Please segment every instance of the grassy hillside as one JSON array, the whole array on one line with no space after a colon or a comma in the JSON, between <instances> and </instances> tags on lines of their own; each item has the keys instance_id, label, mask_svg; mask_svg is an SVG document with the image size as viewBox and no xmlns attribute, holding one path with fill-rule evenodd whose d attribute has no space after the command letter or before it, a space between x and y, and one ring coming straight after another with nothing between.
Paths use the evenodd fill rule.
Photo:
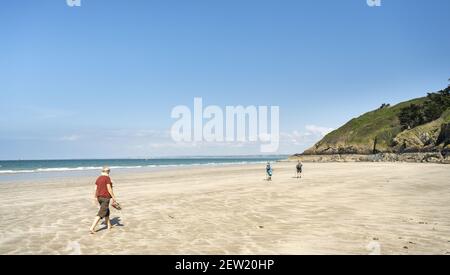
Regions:
<instances>
[{"instance_id":1,"label":"grassy hillside","mask_svg":"<svg viewBox=\"0 0 450 275\"><path fill-rule=\"evenodd\" d=\"M442 144L438 144L438 138L440 134L442 129L442 125L450 123L450 107L442 114L440 118L425 124L416 127L411 129L406 130L398 134L394 139L394 145L397 150L405 149L411 151L426 151L431 149L437 145L444 145Z\"/></svg>"},{"instance_id":2,"label":"grassy hillside","mask_svg":"<svg viewBox=\"0 0 450 275\"><path fill-rule=\"evenodd\" d=\"M380 152L391 153L414 152L441 152L450 145L450 85L448 87L435 93L430 93L425 97L414 99L391 106L383 104L379 109L369 112L351 120L340 128L328 134L319 142L303 153L307 155L340 154L371 154Z\"/></svg>"},{"instance_id":3,"label":"grassy hillside","mask_svg":"<svg viewBox=\"0 0 450 275\"><path fill-rule=\"evenodd\" d=\"M392 106L379 109L366 113L357 118L351 120L343 126L325 136L321 141L311 148L306 151L305 154L353 153L372 153L376 142L375 149L381 151L390 151L394 138L402 131L398 116L402 108L414 104L419 105L423 104L426 98L419 98Z\"/></svg>"}]
</instances>

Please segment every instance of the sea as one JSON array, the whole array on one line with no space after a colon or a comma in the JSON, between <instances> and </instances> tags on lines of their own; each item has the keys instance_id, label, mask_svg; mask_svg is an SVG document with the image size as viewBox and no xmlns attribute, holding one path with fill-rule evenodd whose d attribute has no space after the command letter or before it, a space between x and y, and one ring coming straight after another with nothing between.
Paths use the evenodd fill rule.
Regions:
<instances>
[{"instance_id":1,"label":"sea","mask_svg":"<svg viewBox=\"0 0 450 275\"><path fill-rule=\"evenodd\" d=\"M98 174L103 166L109 166L113 172L117 173L161 170L182 167L209 166L217 166L241 164L249 164L266 163L267 161L274 162L287 159L288 155L272 155L270 156L232 156L210 157L191 157L169 158L128 159L85 159L43 160L0 160L0 182L21 180L44 179L62 177L87 176L92 176Z\"/></svg>"}]
</instances>

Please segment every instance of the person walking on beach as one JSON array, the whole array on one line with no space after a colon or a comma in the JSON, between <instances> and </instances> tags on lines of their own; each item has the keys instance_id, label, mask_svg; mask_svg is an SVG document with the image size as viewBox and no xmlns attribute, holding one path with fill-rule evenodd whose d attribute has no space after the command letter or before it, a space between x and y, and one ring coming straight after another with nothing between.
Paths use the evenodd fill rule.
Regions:
<instances>
[{"instance_id":1,"label":"person walking on beach","mask_svg":"<svg viewBox=\"0 0 450 275\"><path fill-rule=\"evenodd\" d=\"M297 178L301 178L302 174L302 169L303 165L301 161L299 159L298 162L296 166L297 174Z\"/></svg>"},{"instance_id":2,"label":"person walking on beach","mask_svg":"<svg viewBox=\"0 0 450 275\"><path fill-rule=\"evenodd\" d=\"M114 204L116 203L116 199L115 195L113 191L113 185L110 176L110 167L104 167L101 176L96 180L94 192L94 199L95 203L99 202L100 209L90 229L90 234L95 234L95 229L100 220L104 218L108 229L113 229L110 221L110 209L109 209L111 198Z\"/></svg>"},{"instance_id":3,"label":"person walking on beach","mask_svg":"<svg viewBox=\"0 0 450 275\"><path fill-rule=\"evenodd\" d=\"M267 181L271 181L272 180L273 170L271 166L270 162L267 162L266 169L267 177Z\"/></svg>"}]
</instances>

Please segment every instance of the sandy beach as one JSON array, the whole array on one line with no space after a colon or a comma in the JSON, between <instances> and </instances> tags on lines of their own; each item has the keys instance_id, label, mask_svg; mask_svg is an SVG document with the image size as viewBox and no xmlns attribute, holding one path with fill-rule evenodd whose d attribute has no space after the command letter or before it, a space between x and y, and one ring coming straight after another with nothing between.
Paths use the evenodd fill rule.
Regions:
<instances>
[{"instance_id":1,"label":"sandy beach","mask_svg":"<svg viewBox=\"0 0 450 275\"><path fill-rule=\"evenodd\" d=\"M111 210L114 227L111 231L100 229L96 235L89 235L88 229L98 209L91 200L95 178L87 177L30 182L0 183L0 254L367 254L371 253L392 254L450 254L450 167L446 165L406 163L305 163L302 180L295 179L295 163L282 162L274 164L274 177L272 182L265 181L264 165L238 165L218 167L201 167L153 172L112 175L116 193L124 209L120 211Z\"/></svg>"}]
</instances>

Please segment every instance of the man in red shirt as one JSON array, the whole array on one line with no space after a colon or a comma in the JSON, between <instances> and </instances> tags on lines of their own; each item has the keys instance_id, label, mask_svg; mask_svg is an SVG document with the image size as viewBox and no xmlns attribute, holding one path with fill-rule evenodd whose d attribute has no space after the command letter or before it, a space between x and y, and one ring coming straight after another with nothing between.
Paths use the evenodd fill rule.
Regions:
<instances>
[{"instance_id":1,"label":"man in red shirt","mask_svg":"<svg viewBox=\"0 0 450 275\"><path fill-rule=\"evenodd\" d=\"M110 212L109 207L111 198L113 201L113 203L116 202L116 198L114 194L111 180L109 176L110 172L110 167L104 167L102 171L102 175L96 180L96 185L94 191L94 201L100 203L100 209L90 229L90 234L95 234L95 228L100 220L104 218L108 229L111 229L112 227L110 220Z\"/></svg>"}]
</instances>

